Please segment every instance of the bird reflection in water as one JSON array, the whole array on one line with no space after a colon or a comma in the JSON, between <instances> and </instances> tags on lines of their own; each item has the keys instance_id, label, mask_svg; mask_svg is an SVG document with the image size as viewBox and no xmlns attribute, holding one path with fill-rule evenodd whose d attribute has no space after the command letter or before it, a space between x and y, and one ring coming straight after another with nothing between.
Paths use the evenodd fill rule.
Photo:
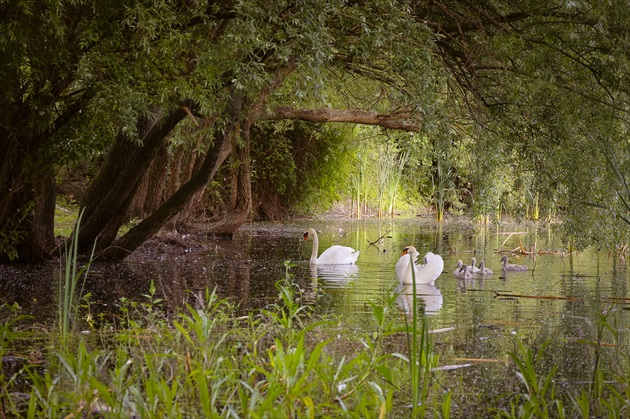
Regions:
<instances>
[{"instance_id":1,"label":"bird reflection in water","mask_svg":"<svg viewBox=\"0 0 630 419\"><path fill-rule=\"evenodd\" d=\"M425 314L435 313L442 307L443 299L441 292L438 288L431 284L416 284L416 293L415 298L420 299L424 306L424 310ZM399 294L398 293L397 301L405 315L413 315L413 302L414 296L413 289L413 285L400 285L397 290Z\"/></svg>"},{"instance_id":2,"label":"bird reflection in water","mask_svg":"<svg viewBox=\"0 0 630 419\"><path fill-rule=\"evenodd\" d=\"M341 265L311 265L311 278L318 281L325 288L342 288L347 286L358 277L359 268L353 264L347 264Z\"/></svg>"}]
</instances>

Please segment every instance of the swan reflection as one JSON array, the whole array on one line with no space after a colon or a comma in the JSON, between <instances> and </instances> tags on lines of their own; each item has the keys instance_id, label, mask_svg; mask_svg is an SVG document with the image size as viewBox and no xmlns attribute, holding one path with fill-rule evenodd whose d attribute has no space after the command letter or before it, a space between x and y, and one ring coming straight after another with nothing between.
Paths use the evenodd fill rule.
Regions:
<instances>
[{"instance_id":1,"label":"swan reflection","mask_svg":"<svg viewBox=\"0 0 630 419\"><path fill-rule=\"evenodd\" d=\"M443 302L443 298L440 290L431 284L416 284L416 297L422 299L424 303L424 313L436 313L442 306ZM413 285L403 285L398 287L399 294L397 300L405 314L410 315L413 313Z\"/></svg>"},{"instance_id":2,"label":"swan reflection","mask_svg":"<svg viewBox=\"0 0 630 419\"><path fill-rule=\"evenodd\" d=\"M318 279L320 284L325 288L339 288L346 287L347 285L358 277L359 269L355 264L347 264L343 265L311 265L311 279Z\"/></svg>"}]
</instances>

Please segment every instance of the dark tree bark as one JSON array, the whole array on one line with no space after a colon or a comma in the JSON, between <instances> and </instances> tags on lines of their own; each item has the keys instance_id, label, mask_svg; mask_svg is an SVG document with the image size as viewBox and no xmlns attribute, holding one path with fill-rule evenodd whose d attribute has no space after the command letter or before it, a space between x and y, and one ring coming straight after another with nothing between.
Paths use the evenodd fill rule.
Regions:
<instances>
[{"instance_id":1,"label":"dark tree bark","mask_svg":"<svg viewBox=\"0 0 630 419\"><path fill-rule=\"evenodd\" d=\"M156 157L153 161L148 171L143 180L136 202L136 208L132 215L142 219L157 209L166 199L166 191L164 186L168 178L168 170L165 169L169 166L168 146L165 142L159 149Z\"/></svg>"},{"instance_id":2,"label":"dark tree bark","mask_svg":"<svg viewBox=\"0 0 630 419\"><path fill-rule=\"evenodd\" d=\"M54 215L56 196L56 190L53 176L48 173L42 173L38 174L30 172L28 177L20 176L14 177L10 189L7 194L3 194L2 212L6 215L1 218L7 222L0 226L0 232L17 240L12 243L4 243L0 240L0 262L7 262L13 259L20 262L33 263L42 261L50 257L50 252L54 246Z\"/></svg>"},{"instance_id":3,"label":"dark tree bark","mask_svg":"<svg viewBox=\"0 0 630 419\"><path fill-rule=\"evenodd\" d=\"M167 223L166 227L169 228L180 231L187 229L189 221L193 218L193 213L196 206L203 196L205 188L203 188L195 193L188 201L181 211L177 214ZM182 184L188 181L200 168L203 163L204 156L199 154L195 149L187 149L184 154L184 158L179 160L181 166L179 169L179 177L178 184Z\"/></svg>"},{"instance_id":4,"label":"dark tree bark","mask_svg":"<svg viewBox=\"0 0 630 419\"><path fill-rule=\"evenodd\" d=\"M139 124L140 146L123 134L119 134L109 154L105 164L86 192L81 206L84 210L83 220L79 232L79 249L83 252L91 250L93 243L97 241L97 249L103 249L111 244L121 226L131 218L132 206L141 182L158 152L165 142L169 133L188 113L181 107L176 107L165 115L157 114L150 118L142 118Z\"/></svg>"},{"instance_id":5,"label":"dark tree bark","mask_svg":"<svg viewBox=\"0 0 630 419\"><path fill-rule=\"evenodd\" d=\"M122 260L148 239L155 234L173 217L184 208L192 197L206 186L216 173L220 166L231 153L236 133L236 127L239 123L238 116L242 106L242 101L239 97L233 100L232 108L229 114L229 124L222 134L218 131L213 149L207 153L199 170L162 205L148 217L117 240L97 256L101 260Z\"/></svg>"},{"instance_id":6,"label":"dark tree bark","mask_svg":"<svg viewBox=\"0 0 630 419\"><path fill-rule=\"evenodd\" d=\"M252 200L251 177L250 135L251 121L248 119L242 123L240 132L243 145L236 152L236 159L238 163L236 170L236 175L233 180L232 189L231 207L220 221L211 226L207 231L208 234L232 238L234 234L242 224L246 222L250 214L252 207Z\"/></svg>"}]
</instances>

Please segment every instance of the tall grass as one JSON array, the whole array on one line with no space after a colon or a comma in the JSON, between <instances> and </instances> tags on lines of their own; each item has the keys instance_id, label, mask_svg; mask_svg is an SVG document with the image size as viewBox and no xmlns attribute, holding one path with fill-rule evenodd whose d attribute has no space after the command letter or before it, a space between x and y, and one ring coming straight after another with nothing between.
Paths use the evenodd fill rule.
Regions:
<instances>
[{"instance_id":1,"label":"tall grass","mask_svg":"<svg viewBox=\"0 0 630 419\"><path fill-rule=\"evenodd\" d=\"M83 215L83 210L78 216L69 247L66 242L65 251L65 265L60 276L59 291L58 317L60 332L59 336L61 344L66 344L71 334L71 321L78 318L78 301L82 295L83 289L92 259L79 269L78 256L78 237L81 220ZM77 288L82 277L83 279L78 295L77 294ZM93 249L92 256L95 253Z\"/></svg>"}]
</instances>

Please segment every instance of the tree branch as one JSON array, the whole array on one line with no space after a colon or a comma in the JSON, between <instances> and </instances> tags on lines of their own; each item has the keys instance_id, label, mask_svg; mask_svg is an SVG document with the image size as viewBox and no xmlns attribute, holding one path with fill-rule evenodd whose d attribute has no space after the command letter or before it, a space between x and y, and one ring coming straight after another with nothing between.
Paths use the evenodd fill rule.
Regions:
<instances>
[{"instance_id":1,"label":"tree branch","mask_svg":"<svg viewBox=\"0 0 630 419\"><path fill-rule=\"evenodd\" d=\"M326 108L314 109L298 109L287 107L276 107L272 112L260 115L259 120L273 120L294 119L313 122L319 122L324 123L335 122L350 123L381 126L385 128L415 132L420 131L421 125L416 121L409 119L410 112L399 112L391 114L383 114L375 112L352 109L330 109Z\"/></svg>"}]
</instances>

